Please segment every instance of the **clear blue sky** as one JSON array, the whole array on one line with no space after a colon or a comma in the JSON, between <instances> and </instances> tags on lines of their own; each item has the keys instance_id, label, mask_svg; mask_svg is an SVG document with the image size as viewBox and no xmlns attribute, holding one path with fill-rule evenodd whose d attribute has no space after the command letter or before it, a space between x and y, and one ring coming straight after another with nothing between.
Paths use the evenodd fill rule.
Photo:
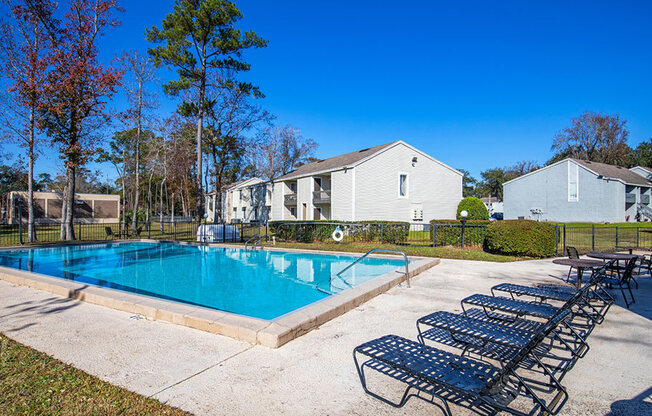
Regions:
<instances>
[{"instance_id":1,"label":"clear blue sky","mask_svg":"<svg viewBox=\"0 0 652 416\"><path fill-rule=\"evenodd\" d=\"M478 178L480 170L528 159L544 162L551 156L550 147L553 135L569 123L570 118L588 110L620 114L629 123L631 147L652 136L652 1L522 2L475 1L457 2L310 1L280 2L243 0L235 2L245 16L240 27L253 30L269 41L269 47L246 54L253 70L244 77L260 86L266 97L260 104L278 117L278 124L291 124L319 143L318 157L324 158L401 138L454 168L465 168ZM124 1L123 25L103 38L103 56L107 59L125 49L147 50L144 28L159 23L172 8L173 0ZM176 108L174 103L162 98L164 112ZM37 169L52 171L53 162L43 161ZM161 71L163 79L171 73Z\"/></svg>"}]
</instances>

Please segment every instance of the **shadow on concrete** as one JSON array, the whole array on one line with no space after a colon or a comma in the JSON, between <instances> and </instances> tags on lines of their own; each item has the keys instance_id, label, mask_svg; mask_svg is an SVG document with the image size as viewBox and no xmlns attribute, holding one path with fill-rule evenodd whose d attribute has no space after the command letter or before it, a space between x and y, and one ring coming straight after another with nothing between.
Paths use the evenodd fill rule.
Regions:
<instances>
[{"instance_id":1,"label":"shadow on concrete","mask_svg":"<svg viewBox=\"0 0 652 416\"><path fill-rule=\"evenodd\" d=\"M619 416L642 415L652 415L652 386L631 399L625 399L616 401L611 404L611 409L607 416Z\"/></svg>"},{"instance_id":2,"label":"shadow on concrete","mask_svg":"<svg viewBox=\"0 0 652 416\"><path fill-rule=\"evenodd\" d=\"M28 324L21 325L21 326L6 330L5 333L18 332L28 328L36 325L36 323L26 323Z\"/></svg>"},{"instance_id":3,"label":"shadow on concrete","mask_svg":"<svg viewBox=\"0 0 652 416\"><path fill-rule=\"evenodd\" d=\"M33 314L41 315L56 314L75 307L79 305L79 301L70 298L50 297L40 301L29 301L3 307L0 311L0 319L12 317L14 318L24 316L35 315Z\"/></svg>"}]
</instances>

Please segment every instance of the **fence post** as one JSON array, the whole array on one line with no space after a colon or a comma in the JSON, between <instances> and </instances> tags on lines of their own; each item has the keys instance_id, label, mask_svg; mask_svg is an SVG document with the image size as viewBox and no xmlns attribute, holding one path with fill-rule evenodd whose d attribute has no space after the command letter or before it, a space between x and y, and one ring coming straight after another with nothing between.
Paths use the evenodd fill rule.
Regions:
<instances>
[{"instance_id":1,"label":"fence post","mask_svg":"<svg viewBox=\"0 0 652 416\"><path fill-rule=\"evenodd\" d=\"M23 242L23 236L22 217L22 207L19 199L18 201L17 207L18 211L17 214L19 225L19 244L21 245L25 244Z\"/></svg>"},{"instance_id":2,"label":"fence post","mask_svg":"<svg viewBox=\"0 0 652 416\"><path fill-rule=\"evenodd\" d=\"M620 227L614 227L616 228L615 243L615 248L618 248L619 244L619 232L618 228Z\"/></svg>"},{"instance_id":3,"label":"fence post","mask_svg":"<svg viewBox=\"0 0 652 416\"><path fill-rule=\"evenodd\" d=\"M563 227L563 252L566 253L566 224L564 224Z\"/></svg>"},{"instance_id":4,"label":"fence post","mask_svg":"<svg viewBox=\"0 0 652 416\"><path fill-rule=\"evenodd\" d=\"M434 223L432 225L431 223L432 230L433 242L432 240L433 246L433 248L436 247L436 239L437 225L438 224Z\"/></svg>"},{"instance_id":5,"label":"fence post","mask_svg":"<svg viewBox=\"0 0 652 416\"><path fill-rule=\"evenodd\" d=\"M381 223L381 244L385 243L384 242L384 223ZM409 236L409 232L408 230L408 234Z\"/></svg>"},{"instance_id":6,"label":"fence post","mask_svg":"<svg viewBox=\"0 0 652 416\"><path fill-rule=\"evenodd\" d=\"M176 223L177 222L173 221L173 238L174 240L178 239L176 237Z\"/></svg>"},{"instance_id":7,"label":"fence post","mask_svg":"<svg viewBox=\"0 0 652 416\"><path fill-rule=\"evenodd\" d=\"M148 232L148 239L151 239L151 222L150 220L147 224Z\"/></svg>"},{"instance_id":8,"label":"fence post","mask_svg":"<svg viewBox=\"0 0 652 416\"><path fill-rule=\"evenodd\" d=\"M555 255L559 255L559 225L557 224L555 224Z\"/></svg>"},{"instance_id":9,"label":"fence post","mask_svg":"<svg viewBox=\"0 0 652 416\"><path fill-rule=\"evenodd\" d=\"M596 225L592 224L592 251L595 251L595 226Z\"/></svg>"},{"instance_id":10,"label":"fence post","mask_svg":"<svg viewBox=\"0 0 652 416\"><path fill-rule=\"evenodd\" d=\"M636 248L639 248L640 244L639 243L639 233L640 227L637 227L636 242Z\"/></svg>"}]
</instances>

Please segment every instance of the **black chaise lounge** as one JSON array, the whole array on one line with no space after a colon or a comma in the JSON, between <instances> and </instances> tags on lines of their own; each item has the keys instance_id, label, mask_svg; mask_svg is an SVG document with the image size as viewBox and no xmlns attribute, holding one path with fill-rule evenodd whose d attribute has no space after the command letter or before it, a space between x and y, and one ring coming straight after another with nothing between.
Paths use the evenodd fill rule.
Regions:
<instances>
[{"instance_id":1,"label":"black chaise lounge","mask_svg":"<svg viewBox=\"0 0 652 416\"><path fill-rule=\"evenodd\" d=\"M425 316L417 320L418 340L425 344L427 340L462 349L462 355L468 352L501 361L509 361L517 351L525 345L544 324L540 322L534 321L496 313L487 314L483 309L468 309L462 314L439 311ZM570 319L564 333L560 331L553 333L556 339L569 355L555 355L559 372L563 375L582 357L588 352L589 346L585 339L597 320L596 313L577 314L588 316L588 323L583 326L584 330L576 330L577 323L572 324ZM575 317L573 309L582 309L597 285L598 279L596 278L571 294L563 298L564 304L560 306L552 306L556 311L550 319L567 310ZM606 266L595 275L604 275ZM523 286L523 291L527 291L528 286ZM517 301L519 305L524 301Z\"/></svg>"},{"instance_id":2,"label":"black chaise lounge","mask_svg":"<svg viewBox=\"0 0 652 416\"><path fill-rule=\"evenodd\" d=\"M522 416L539 413L556 414L563 407L568 397L566 390L548 367L541 361L548 350L539 348L553 331L563 322L571 318L571 312L567 310L560 313L541 327L512 357L509 361L499 366L442 350L394 335L388 335L365 343L355 348L353 354L355 364L363 388L366 393L384 402L396 407L402 407L410 397L423 398L420 393L410 394L413 389L431 396L433 403L435 397L442 401L442 409L446 414L451 415L448 401L456 403L464 402L475 408L486 406L495 411L503 411ZM369 390L365 370L374 370L408 385L400 400L395 402ZM542 392L541 383L531 383L529 379L521 373L532 367L533 363L547 376L546 392ZM522 403L533 407L525 412L511 405L519 395L529 400ZM366 358L361 364L358 359L359 355Z\"/></svg>"}]
</instances>

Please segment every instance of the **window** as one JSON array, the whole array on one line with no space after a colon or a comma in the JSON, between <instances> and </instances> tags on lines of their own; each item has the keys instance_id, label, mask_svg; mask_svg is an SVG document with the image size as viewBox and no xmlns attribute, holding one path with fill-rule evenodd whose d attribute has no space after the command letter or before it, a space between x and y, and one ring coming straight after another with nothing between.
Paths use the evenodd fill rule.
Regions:
<instances>
[{"instance_id":1,"label":"window","mask_svg":"<svg viewBox=\"0 0 652 416\"><path fill-rule=\"evenodd\" d=\"M578 165L570 162L568 162L568 202L576 202L579 200L578 179Z\"/></svg>"},{"instance_id":2,"label":"window","mask_svg":"<svg viewBox=\"0 0 652 416\"><path fill-rule=\"evenodd\" d=\"M292 207L290 209L290 214L294 217L296 217L296 208Z\"/></svg>"},{"instance_id":3,"label":"window","mask_svg":"<svg viewBox=\"0 0 652 416\"><path fill-rule=\"evenodd\" d=\"M408 195L408 175L405 173L399 173L398 190L398 196L401 198L406 198Z\"/></svg>"},{"instance_id":4,"label":"window","mask_svg":"<svg viewBox=\"0 0 652 416\"><path fill-rule=\"evenodd\" d=\"M243 194L242 190L239 190L239 199L241 202L243 198Z\"/></svg>"}]
</instances>

